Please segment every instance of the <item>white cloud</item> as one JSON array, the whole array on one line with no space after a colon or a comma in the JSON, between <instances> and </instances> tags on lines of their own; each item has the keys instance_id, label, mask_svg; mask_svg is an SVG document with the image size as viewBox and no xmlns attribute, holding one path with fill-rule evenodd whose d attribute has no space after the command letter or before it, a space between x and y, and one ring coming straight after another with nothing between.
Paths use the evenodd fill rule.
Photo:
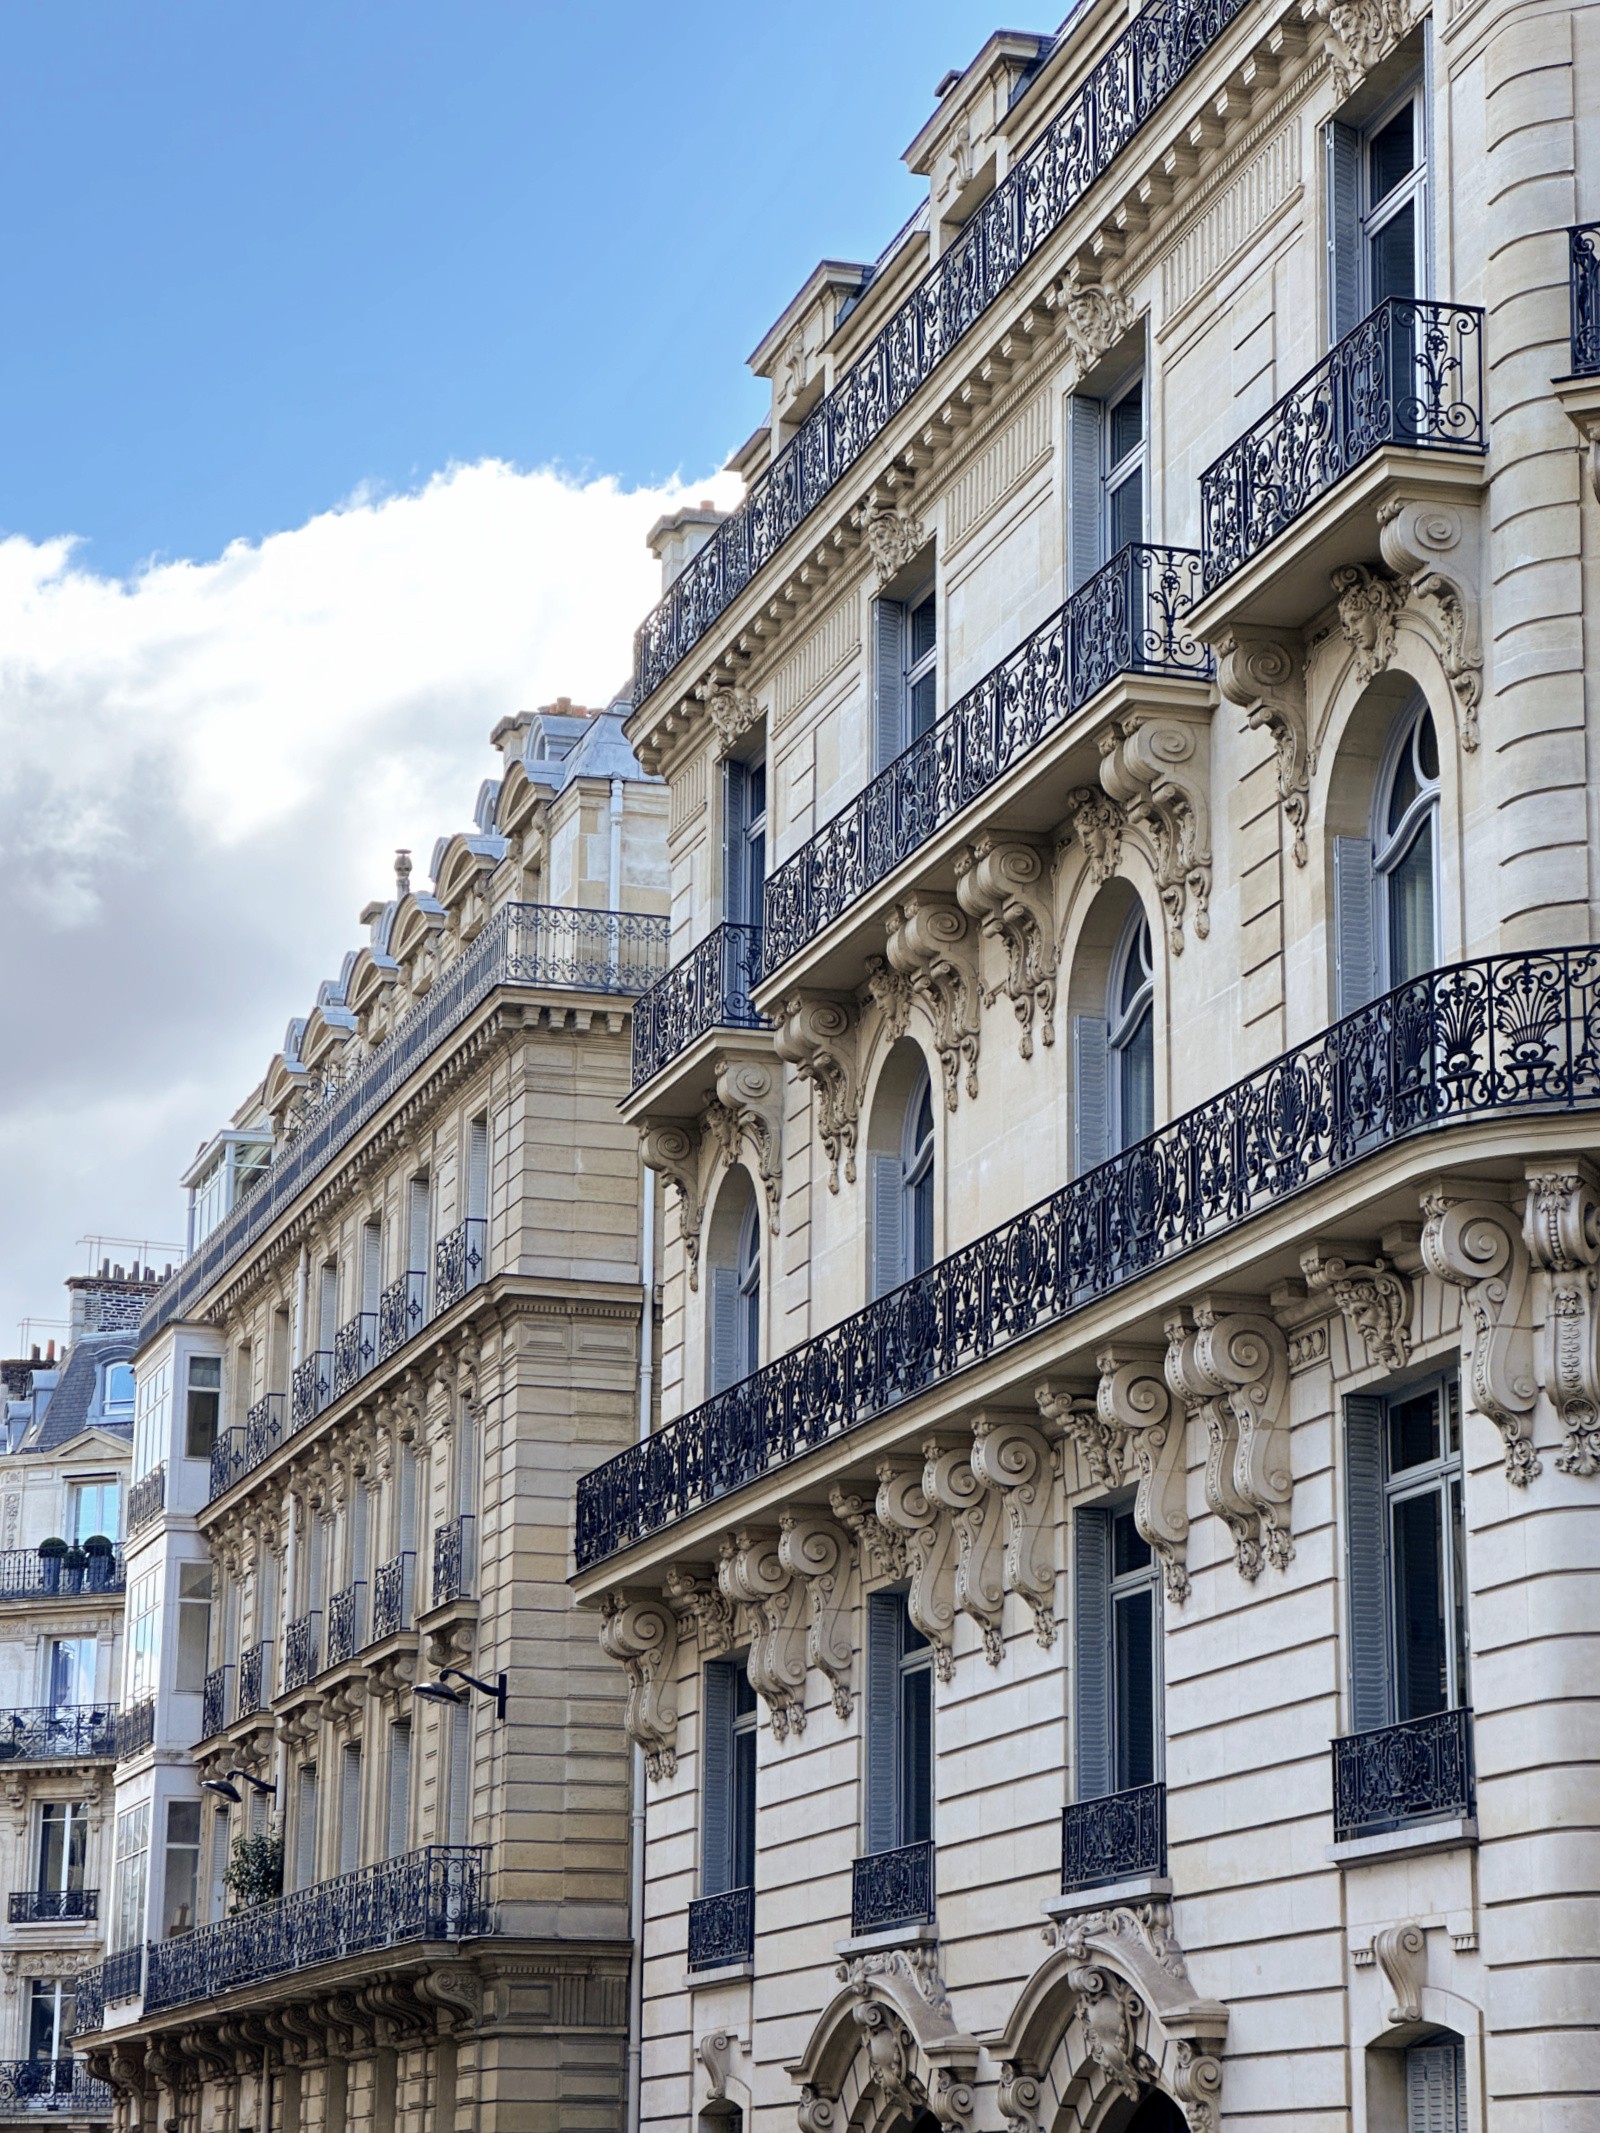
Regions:
<instances>
[{"instance_id":1,"label":"white cloud","mask_svg":"<svg viewBox=\"0 0 1600 2133\"><path fill-rule=\"evenodd\" d=\"M287 1025L357 937L356 910L388 884L394 847L409 844L423 866L437 835L467 824L480 780L497 766L487 732L507 712L565 694L583 703L609 701L628 672L631 632L656 593L656 569L642 538L659 513L726 484L640 491L485 462L448 471L412 494L357 498L296 528L203 562L160 563L125 581L78 567L70 540L0 539L0 1034L0 1351L9 1349L19 1317L58 1315L61 1277L80 1268L81 1234L177 1235L176 1179L196 1144L248 1094Z\"/></svg>"}]
</instances>

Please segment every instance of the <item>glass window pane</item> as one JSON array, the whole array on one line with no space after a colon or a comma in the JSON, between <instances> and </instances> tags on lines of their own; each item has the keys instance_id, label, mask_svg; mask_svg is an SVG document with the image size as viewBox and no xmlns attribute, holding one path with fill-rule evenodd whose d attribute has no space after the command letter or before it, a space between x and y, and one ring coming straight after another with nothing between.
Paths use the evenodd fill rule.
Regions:
<instances>
[{"instance_id":1,"label":"glass window pane","mask_svg":"<svg viewBox=\"0 0 1600 2133\"><path fill-rule=\"evenodd\" d=\"M931 594L913 608L910 618L910 659L913 667L936 647L936 598Z\"/></svg>"},{"instance_id":2,"label":"glass window pane","mask_svg":"<svg viewBox=\"0 0 1600 2133\"><path fill-rule=\"evenodd\" d=\"M1108 450L1110 467L1116 467L1139 445L1143 437L1143 412L1142 389L1134 388L1110 409Z\"/></svg>"},{"instance_id":3,"label":"glass window pane","mask_svg":"<svg viewBox=\"0 0 1600 2133\"><path fill-rule=\"evenodd\" d=\"M1390 970L1391 983L1399 986L1435 968L1433 823L1431 812L1421 825L1402 858L1387 873Z\"/></svg>"},{"instance_id":4,"label":"glass window pane","mask_svg":"<svg viewBox=\"0 0 1600 2133\"><path fill-rule=\"evenodd\" d=\"M67 1803L53 1802L45 1804L41 1812L40 1846L38 1887L41 1892L57 1891L64 1887L67 1851L68 1815Z\"/></svg>"},{"instance_id":5,"label":"glass window pane","mask_svg":"<svg viewBox=\"0 0 1600 2133\"><path fill-rule=\"evenodd\" d=\"M754 1878L756 1738L755 1729L748 1729L734 1734L732 1757L732 1878L729 1885L735 1888L752 1886Z\"/></svg>"},{"instance_id":6,"label":"glass window pane","mask_svg":"<svg viewBox=\"0 0 1600 2133\"><path fill-rule=\"evenodd\" d=\"M1447 1497L1449 1518L1452 1577L1452 1605L1455 1677L1451 1700L1455 1707L1471 1702L1467 1617L1467 1592L1462 1488L1459 1476L1453 1476L1448 1485Z\"/></svg>"},{"instance_id":7,"label":"glass window pane","mask_svg":"<svg viewBox=\"0 0 1600 2133\"><path fill-rule=\"evenodd\" d=\"M1376 207L1415 168L1414 106L1409 104L1371 138L1368 150L1369 201Z\"/></svg>"},{"instance_id":8,"label":"glass window pane","mask_svg":"<svg viewBox=\"0 0 1600 2133\"><path fill-rule=\"evenodd\" d=\"M1149 1545L1138 1531L1132 1509L1114 1514L1112 1521L1112 1576L1118 1578L1149 1567L1152 1559Z\"/></svg>"},{"instance_id":9,"label":"glass window pane","mask_svg":"<svg viewBox=\"0 0 1600 2133\"><path fill-rule=\"evenodd\" d=\"M1115 1650L1115 1780L1118 1791L1151 1783L1154 1779L1154 1724L1153 1591L1148 1587L1113 1598L1113 1634Z\"/></svg>"},{"instance_id":10,"label":"glass window pane","mask_svg":"<svg viewBox=\"0 0 1600 2133\"><path fill-rule=\"evenodd\" d=\"M1407 299L1417 296L1415 214L1415 203L1408 202L1372 233L1369 242L1372 287L1371 292L1374 305L1392 297Z\"/></svg>"},{"instance_id":11,"label":"glass window pane","mask_svg":"<svg viewBox=\"0 0 1600 2133\"><path fill-rule=\"evenodd\" d=\"M1420 777L1431 784L1439 781L1440 771L1436 730L1430 712L1424 711L1418 722L1415 735L1415 759Z\"/></svg>"},{"instance_id":12,"label":"glass window pane","mask_svg":"<svg viewBox=\"0 0 1600 2133\"><path fill-rule=\"evenodd\" d=\"M908 1844L926 1841L931 1837L932 1763L932 1678L930 1668L923 1666L907 1671L902 1680L901 1777L901 1843Z\"/></svg>"},{"instance_id":13,"label":"glass window pane","mask_svg":"<svg viewBox=\"0 0 1600 2133\"><path fill-rule=\"evenodd\" d=\"M1388 1462L1391 1475L1435 1461L1440 1455L1438 1391L1432 1388L1413 1397L1392 1401L1388 1411Z\"/></svg>"},{"instance_id":14,"label":"glass window pane","mask_svg":"<svg viewBox=\"0 0 1600 2133\"><path fill-rule=\"evenodd\" d=\"M936 721L936 673L931 669L911 684L909 694L909 739L914 740L929 730Z\"/></svg>"},{"instance_id":15,"label":"glass window pane","mask_svg":"<svg viewBox=\"0 0 1600 2133\"><path fill-rule=\"evenodd\" d=\"M1109 498L1109 550L1114 554L1126 544L1140 542L1143 537L1143 470L1137 469L1112 488Z\"/></svg>"},{"instance_id":16,"label":"glass window pane","mask_svg":"<svg viewBox=\"0 0 1600 2133\"><path fill-rule=\"evenodd\" d=\"M1152 1132L1154 1125L1154 1070L1152 1017L1147 1009L1118 1050L1121 1145L1127 1148Z\"/></svg>"},{"instance_id":17,"label":"glass window pane","mask_svg":"<svg viewBox=\"0 0 1600 2133\"><path fill-rule=\"evenodd\" d=\"M1396 1652L1397 1719L1402 1720L1429 1715L1448 1708L1447 1639L1444 1604L1440 1493L1431 1490L1391 1506L1391 1543Z\"/></svg>"}]
</instances>

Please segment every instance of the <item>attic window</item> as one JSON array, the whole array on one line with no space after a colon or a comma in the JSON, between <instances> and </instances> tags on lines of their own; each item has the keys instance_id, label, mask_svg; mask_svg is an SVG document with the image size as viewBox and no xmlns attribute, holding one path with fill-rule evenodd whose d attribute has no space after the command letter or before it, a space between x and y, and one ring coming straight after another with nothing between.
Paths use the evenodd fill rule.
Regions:
<instances>
[{"instance_id":1,"label":"attic window","mask_svg":"<svg viewBox=\"0 0 1600 2133\"><path fill-rule=\"evenodd\" d=\"M103 1405L108 1415L118 1410L125 1410L131 1414L135 1400L135 1374L132 1366L124 1361L108 1365L106 1372Z\"/></svg>"}]
</instances>

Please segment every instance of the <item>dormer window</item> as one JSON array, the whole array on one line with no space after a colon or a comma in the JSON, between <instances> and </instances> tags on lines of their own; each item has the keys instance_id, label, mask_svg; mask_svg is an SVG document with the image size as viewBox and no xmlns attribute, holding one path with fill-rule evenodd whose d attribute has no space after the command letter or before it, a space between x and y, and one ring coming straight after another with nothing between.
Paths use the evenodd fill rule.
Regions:
<instances>
[{"instance_id":1,"label":"dormer window","mask_svg":"<svg viewBox=\"0 0 1600 2133\"><path fill-rule=\"evenodd\" d=\"M108 1365L105 1374L102 1404L107 1420L127 1420L132 1418L136 1395L135 1373L131 1364L120 1362Z\"/></svg>"}]
</instances>

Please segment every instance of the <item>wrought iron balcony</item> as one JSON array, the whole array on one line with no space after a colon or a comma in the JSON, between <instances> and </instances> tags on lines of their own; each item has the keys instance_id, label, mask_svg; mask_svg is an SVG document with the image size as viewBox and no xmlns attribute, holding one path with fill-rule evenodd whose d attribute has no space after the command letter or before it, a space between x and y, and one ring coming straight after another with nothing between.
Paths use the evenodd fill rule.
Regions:
<instances>
[{"instance_id":1,"label":"wrought iron balcony","mask_svg":"<svg viewBox=\"0 0 1600 2133\"><path fill-rule=\"evenodd\" d=\"M382 1291L379 1301L378 1357L383 1360L400 1348L427 1322L426 1272L410 1269Z\"/></svg>"},{"instance_id":2,"label":"wrought iron balcony","mask_svg":"<svg viewBox=\"0 0 1600 2133\"><path fill-rule=\"evenodd\" d=\"M61 2113L111 2118L113 2093L109 2085L90 2078L85 2062L71 2055L63 2058L0 2062L0 2112L19 2108L27 2113Z\"/></svg>"},{"instance_id":3,"label":"wrought iron balcony","mask_svg":"<svg viewBox=\"0 0 1600 2133\"><path fill-rule=\"evenodd\" d=\"M146 2013L205 2000L292 1972L412 1941L461 1941L490 1932L487 1846L429 1846L241 1911L190 1933L150 1944L144 2006Z\"/></svg>"},{"instance_id":4,"label":"wrought iron balcony","mask_svg":"<svg viewBox=\"0 0 1600 2133\"><path fill-rule=\"evenodd\" d=\"M364 1580L358 1580L332 1597L329 1603L325 1664L329 1667L351 1660L362 1647L366 1586Z\"/></svg>"},{"instance_id":5,"label":"wrought iron balcony","mask_svg":"<svg viewBox=\"0 0 1600 2133\"><path fill-rule=\"evenodd\" d=\"M932 1921L935 1914L935 1881L934 1848L930 1839L858 1858L853 1863L852 1892L852 1935L859 1935Z\"/></svg>"},{"instance_id":6,"label":"wrought iron balcony","mask_svg":"<svg viewBox=\"0 0 1600 2133\"><path fill-rule=\"evenodd\" d=\"M1335 1841L1388 1832L1439 1819L1470 1816L1474 1810L1472 1710L1465 1707L1338 1739L1332 1743Z\"/></svg>"},{"instance_id":7,"label":"wrought iron balcony","mask_svg":"<svg viewBox=\"0 0 1600 2133\"><path fill-rule=\"evenodd\" d=\"M1571 371L1574 376L1600 376L1600 222L1570 228Z\"/></svg>"},{"instance_id":8,"label":"wrought iron balcony","mask_svg":"<svg viewBox=\"0 0 1600 2133\"><path fill-rule=\"evenodd\" d=\"M0 1711L0 1762L86 1759L116 1755L115 1724L116 1714L109 1705L85 1704L18 1708Z\"/></svg>"},{"instance_id":9,"label":"wrought iron balcony","mask_svg":"<svg viewBox=\"0 0 1600 2133\"><path fill-rule=\"evenodd\" d=\"M321 1610L312 1610L286 1626L284 1648L283 1689L285 1693L301 1688L311 1681L321 1669Z\"/></svg>"},{"instance_id":10,"label":"wrought iron balcony","mask_svg":"<svg viewBox=\"0 0 1600 2133\"><path fill-rule=\"evenodd\" d=\"M1165 1785L1155 1783L1090 1800L1070 1804L1063 1810L1062 1889L1064 1894L1142 1876L1162 1876L1166 1871Z\"/></svg>"},{"instance_id":11,"label":"wrought iron balcony","mask_svg":"<svg viewBox=\"0 0 1600 2133\"><path fill-rule=\"evenodd\" d=\"M158 1516L164 1507L165 1497L166 1467L163 1461L130 1487L127 1499L127 1524L130 1535L140 1530Z\"/></svg>"},{"instance_id":12,"label":"wrought iron balcony","mask_svg":"<svg viewBox=\"0 0 1600 2133\"><path fill-rule=\"evenodd\" d=\"M761 928L724 922L717 927L666 972L637 1002L632 1021L632 1088L636 1091L703 1035L720 1028L766 1028L768 1024L749 999L761 969Z\"/></svg>"},{"instance_id":13,"label":"wrought iron balcony","mask_svg":"<svg viewBox=\"0 0 1600 2133\"><path fill-rule=\"evenodd\" d=\"M101 1967L101 1987L105 2006L123 2003L139 1996L143 1987L145 1950L142 1944L135 1945L107 1955ZM81 2030L87 2026L80 2019L77 2026Z\"/></svg>"},{"instance_id":14,"label":"wrought iron balcony","mask_svg":"<svg viewBox=\"0 0 1600 2133\"><path fill-rule=\"evenodd\" d=\"M753 1958L754 1890L749 1886L691 1900L688 1915L688 1969L693 1972Z\"/></svg>"},{"instance_id":15,"label":"wrought iron balcony","mask_svg":"<svg viewBox=\"0 0 1600 2133\"><path fill-rule=\"evenodd\" d=\"M1203 583L1208 594L1294 524L1315 502L1382 447L1481 454L1486 450L1481 309L1414 299L1386 299L1201 475Z\"/></svg>"},{"instance_id":16,"label":"wrought iron balcony","mask_svg":"<svg viewBox=\"0 0 1600 2133\"><path fill-rule=\"evenodd\" d=\"M201 1739L209 1739L222 1733L229 1721L229 1693L235 1669L231 1664L226 1664L208 1672L203 1685Z\"/></svg>"},{"instance_id":17,"label":"wrought iron balcony","mask_svg":"<svg viewBox=\"0 0 1600 2133\"><path fill-rule=\"evenodd\" d=\"M208 1502L215 1500L244 1475L262 1464L284 1440L286 1399L282 1393L267 1394L248 1409L244 1427L233 1427L221 1433L212 1449Z\"/></svg>"},{"instance_id":18,"label":"wrought iron balcony","mask_svg":"<svg viewBox=\"0 0 1600 2133\"><path fill-rule=\"evenodd\" d=\"M337 1397L359 1381L378 1361L377 1335L378 1319L376 1312L361 1312L336 1330L333 1351L333 1396Z\"/></svg>"},{"instance_id":19,"label":"wrought iron balcony","mask_svg":"<svg viewBox=\"0 0 1600 2133\"><path fill-rule=\"evenodd\" d=\"M8 1892L8 1921L12 1923L83 1922L96 1920L99 1915L99 1889L79 1887L55 1890L29 1890Z\"/></svg>"},{"instance_id":20,"label":"wrought iron balcony","mask_svg":"<svg viewBox=\"0 0 1600 2133\"><path fill-rule=\"evenodd\" d=\"M764 971L776 971L1045 740L1120 675L1139 673L1205 678L1212 672L1211 654L1188 634L1186 618L1200 591L1200 556L1192 550L1132 544L1124 548L1011 654L984 677L768 878L764 893ZM635 1087L639 1082L639 1019L649 995L635 1017Z\"/></svg>"},{"instance_id":21,"label":"wrought iron balcony","mask_svg":"<svg viewBox=\"0 0 1600 2133\"><path fill-rule=\"evenodd\" d=\"M242 1719L268 1709L271 1693L271 1639L263 1639L243 1653L239 1663L239 1688L236 1717Z\"/></svg>"},{"instance_id":22,"label":"wrought iron balcony","mask_svg":"<svg viewBox=\"0 0 1600 2133\"><path fill-rule=\"evenodd\" d=\"M1600 946L1487 958L1441 969L1380 997L840 1322L583 1476L577 1485L577 1566L588 1568L831 1439L1031 1336L1401 1140L1464 1121L1600 1107Z\"/></svg>"},{"instance_id":23,"label":"wrought iron balcony","mask_svg":"<svg viewBox=\"0 0 1600 2133\"><path fill-rule=\"evenodd\" d=\"M106 1551L82 1551L84 1560L75 1565L69 1557L23 1548L0 1550L0 1601L33 1599L42 1594L61 1595L112 1593L125 1589L125 1565L121 1547Z\"/></svg>"},{"instance_id":24,"label":"wrought iron balcony","mask_svg":"<svg viewBox=\"0 0 1600 2133\"><path fill-rule=\"evenodd\" d=\"M371 1641L375 1643L413 1627L414 1581L415 1552L407 1550L379 1567L374 1576Z\"/></svg>"},{"instance_id":25,"label":"wrought iron balcony","mask_svg":"<svg viewBox=\"0 0 1600 2133\"><path fill-rule=\"evenodd\" d=\"M667 965L669 925L665 917L517 903L497 910L464 953L440 973L424 997L401 1016L390 1036L341 1081L280 1148L256 1188L240 1199L153 1300L140 1328L144 1339L187 1311L272 1225L333 1157L386 1105L415 1070L500 986L630 996L644 991Z\"/></svg>"},{"instance_id":26,"label":"wrought iron balcony","mask_svg":"<svg viewBox=\"0 0 1600 2133\"><path fill-rule=\"evenodd\" d=\"M475 1520L472 1514L464 1514L435 1529L432 1574L432 1606L437 1607L467 1596L476 1567L473 1558Z\"/></svg>"},{"instance_id":27,"label":"wrought iron balcony","mask_svg":"<svg viewBox=\"0 0 1600 2133\"><path fill-rule=\"evenodd\" d=\"M1244 0L1151 0L1107 51L1028 152L1022 157L751 488L740 505L690 560L635 635L636 705L645 701L859 460L998 298L1017 280L1091 186L1111 165L1242 8Z\"/></svg>"},{"instance_id":28,"label":"wrought iron balcony","mask_svg":"<svg viewBox=\"0 0 1600 2133\"><path fill-rule=\"evenodd\" d=\"M119 1762L129 1760L154 1744L155 1700L148 1698L116 1714L114 1722L114 1744L116 1758Z\"/></svg>"},{"instance_id":29,"label":"wrought iron balcony","mask_svg":"<svg viewBox=\"0 0 1600 2133\"><path fill-rule=\"evenodd\" d=\"M481 1218L469 1217L435 1245L434 1308L436 1315L452 1306L485 1278L487 1257L487 1221Z\"/></svg>"},{"instance_id":30,"label":"wrought iron balcony","mask_svg":"<svg viewBox=\"0 0 1600 2133\"><path fill-rule=\"evenodd\" d=\"M292 1431L298 1431L316 1418L329 1403L333 1395L333 1359L331 1350L318 1350L309 1354L294 1368L291 1379L290 1426Z\"/></svg>"}]
</instances>

